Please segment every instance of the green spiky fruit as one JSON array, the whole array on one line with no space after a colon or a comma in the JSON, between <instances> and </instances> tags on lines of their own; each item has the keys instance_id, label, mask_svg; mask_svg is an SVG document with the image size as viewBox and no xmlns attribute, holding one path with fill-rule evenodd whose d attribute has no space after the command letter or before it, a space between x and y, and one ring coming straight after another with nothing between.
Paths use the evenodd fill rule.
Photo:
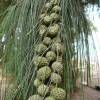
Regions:
<instances>
[{"instance_id":1,"label":"green spiky fruit","mask_svg":"<svg viewBox=\"0 0 100 100\"><path fill-rule=\"evenodd\" d=\"M48 2L44 5L44 6L42 10L42 13L48 13L46 12L52 8L52 3Z\"/></svg>"},{"instance_id":2,"label":"green spiky fruit","mask_svg":"<svg viewBox=\"0 0 100 100\"><path fill-rule=\"evenodd\" d=\"M52 12L60 12L61 11L61 7L57 5L52 8Z\"/></svg>"},{"instance_id":3,"label":"green spiky fruit","mask_svg":"<svg viewBox=\"0 0 100 100\"><path fill-rule=\"evenodd\" d=\"M49 78L51 74L51 70L50 67L46 66L41 68L37 71L37 77L38 79L43 81L48 78Z\"/></svg>"},{"instance_id":4,"label":"green spiky fruit","mask_svg":"<svg viewBox=\"0 0 100 100\"><path fill-rule=\"evenodd\" d=\"M50 96L48 97L46 97L45 100L54 100L56 99Z\"/></svg>"},{"instance_id":5,"label":"green spiky fruit","mask_svg":"<svg viewBox=\"0 0 100 100\"><path fill-rule=\"evenodd\" d=\"M59 54L63 54L63 49L64 51L62 44L60 43L54 43L52 46L52 50Z\"/></svg>"},{"instance_id":6,"label":"green spiky fruit","mask_svg":"<svg viewBox=\"0 0 100 100\"><path fill-rule=\"evenodd\" d=\"M49 9L52 7L52 3L47 2L44 7L44 9L48 10Z\"/></svg>"},{"instance_id":7,"label":"green spiky fruit","mask_svg":"<svg viewBox=\"0 0 100 100\"><path fill-rule=\"evenodd\" d=\"M36 53L40 55L45 53L47 49L47 46L41 43L41 44L36 45L35 49Z\"/></svg>"},{"instance_id":8,"label":"green spiky fruit","mask_svg":"<svg viewBox=\"0 0 100 100\"><path fill-rule=\"evenodd\" d=\"M42 97L38 95L34 95L32 96L27 100L42 100Z\"/></svg>"},{"instance_id":9,"label":"green spiky fruit","mask_svg":"<svg viewBox=\"0 0 100 100\"><path fill-rule=\"evenodd\" d=\"M60 1L61 0L51 0L50 3L54 5L58 4Z\"/></svg>"},{"instance_id":10,"label":"green spiky fruit","mask_svg":"<svg viewBox=\"0 0 100 100\"><path fill-rule=\"evenodd\" d=\"M45 57L37 56L38 57L34 57L33 60L34 65L39 68L43 66L47 66L48 64L48 62L46 58Z\"/></svg>"},{"instance_id":11,"label":"green spiky fruit","mask_svg":"<svg viewBox=\"0 0 100 100\"><path fill-rule=\"evenodd\" d=\"M63 65L59 62L57 61L53 63L52 66L51 66L54 72L61 73L63 70Z\"/></svg>"},{"instance_id":12,"label":"green spiky fruit","mask_svg":"<svg viewBox=\"0 0 100 100\"><path fill-rule=\"evenodd\" d=\"M47 31L47 27L45 25L41 25L39 29L39 33L41 36L45 35L46 31Z\"/></svg>"},{"instance_id":13,"label":"green spiky fruit","mask_svg":"<svg viewBox=\"0 0 100 100\"><path fill-rule=\"evenodd\" d=\"M34 86L37 87L41 85L43 83L38 79L36 78L34 81Z\"/></svg>"},{"instance_id":14,"label":"green spiky fruit","mask_svg":"<svg viewBox=\"0 0 100 100\"><path fill-rule=\"evenodd\" d=\"M58 24L54 24L53 26L49 26L48 29L48 36L50 36L52 38L56 36L59 32L60 28Z\"/></svg>"},{"instance_id":15,"label":"green spiky fruit","mask_svg":"<svg viewBox=\"0 0 100 100\"><path fill-rule=\"evenodd\" d=\"M60 75L55 73L52 73L50 78L52 83L57 84L61 83L61 79L62 80Z\"/></svg>"},{"instance_id":16,"label":"green spiky fruit","mask_svg":"<svg viewBox=\"0 0 100 100\"><path fill-rule=\"evenodd\" d=\"M38 94L42 95L40 96L45 96L49 91L49 87L43 84L39 86L37 90L38 92Z\"/></svg>"},{"instance_id":17,"label":"green spiky fruit","mask_svg":"<svg viewBox=\"0 0 100 100\"><path fill-rule=\"evenodd\" d=\"M57 21L61 18L60 17L58 14L54 13L53 12L50 16L51 20L53 21Z\"/></svg>"},{"instance_id":18,"label":"green spiky fruit","mask_svg":"<svg viewBox=\"0 0 100 100\"><path fill-rule=\"evenodd\" d=\"M52 19L49 15L46 15L43 20L46 25L51 24L49 23L53 20Z\"/></svg>"},{"instance_id":19,"label":"green spiky fruit","mask_svg":"<svg viewBox=\"0 0 100 100\"><path fill-rule=\"evenodd\" d=\"M43 40L43 44L47 46L51 44L52 41L50 37L45 37Z\"/></svg>"},{"instance_id":20,"label":"green spiky fruit","mask_svg":"<svg viewBox=\"0 0 100 100\"><path fill-rule=\"evenodd\" d=\"M58 100L64 100L66 95L65 89L64 91L62 88L57 88L57 87L53 89L52 88L50 95L51 93L51 96Z\"/></svg>"},{"instance_id":21,"label":"green spiky fruit","mask_svg":"<svg viewBox=\"0 0 100 100\"><path fill-rule=\"evenodd\" d=\"M46 55L46 57L48 61L48 62L55 61L56 60L56 56L55 52L51 51L48 51Z\"/></svg>"}]
</instances>

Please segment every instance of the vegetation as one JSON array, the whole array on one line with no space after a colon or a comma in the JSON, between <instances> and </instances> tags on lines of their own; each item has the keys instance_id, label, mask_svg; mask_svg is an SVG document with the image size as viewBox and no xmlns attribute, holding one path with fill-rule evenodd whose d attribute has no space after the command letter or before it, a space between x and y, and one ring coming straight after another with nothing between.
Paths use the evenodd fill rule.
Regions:
<instances>
[{"instance_id":1,"label":"vegetation","mask_svg":"<svg viewBox=\"0 0 100 100\"><path fill-rule=\"evenodd\" d=\"M64 96L66 93L66 97L62 97L60 98L65 98L65 100L70 99L70 95L72 91L76 88L76 80L78 76L78 67L80 70L80 77L82 76L81 74L83 62L83 57L88 63L87 62L88 70L88 75L89 77L90 66L89 49L88 36L91 35L91 32L88 20L87 20L85 15L84 6L81 0L32 0L15 0L17 1L12 1L8 8L5 11L5 13L1 24L0 25L0 31L2 34L6 34L7 37L5 47L3 58L4 72L12 74L13 77L14 75L15 80L14 85L11 89L7 89L7 94L6 92L5 100L26 100L31 96L36 93L37 89L34 85L34 81L36 77L41 78L38 74L39 68L37 68L38 64L34 63L34 59L37 55L41 57L45 55L45 51L49 49L53 48L54 52L50 52L46 55L45 64L43 61L42 66L47 65L46 60L47 59L48 59L50 63L55 60L57 56L58 50L57 53L54 47L56 47L55 42L59 43L59 40L54 39L55 35L61 40L60 45L62 46L63 44L64 49L61 49L61 54L63 51L63 55L61 55L61 59L60 59L63 66L63 75L61 76L57 76L62 78L62 85L60 85L60 86L56 84L56 88L51 92L51 96L55 97L56 99L60 99L59 94L61 93ZM57 1L57 6L61 8L61 12L60 10L58 14L58 17L52 21L50 20L52 19L47 16L43 17L43 15L42 16L43 19L41 19L41 14L49 14L52 12L51 9L44 8L46 4L46 3L51 1ZM45 26L40 27L42 23L46 23L43 25L49 26L48 32L49 33L44 36L45 30ZM49 77L51 73L51 69L48 69L46 76L47 78L45 85L46 83L46 86L49 81L48 78ZM45 38L44 37L49 40L49 42L46 41L48 40L42 40ZM38 46L36 46L42 42L44 45L43 44ZM43 70L41 69L44 74L45 69L45 67ZM41 85L42 89L44 89L44 85ZM42 96L41 88L39 91ZM57 34L59 29L59 35L56 35L56 32ZM59 92L60 93L55 95L55 91L58 93ZM50 17L55 18L55 14L53 17L53 15ZM35 95L35 97L40 98L39 96ZM56 76L54 72L53 76L51 77ZM50 44L52 47L48 48ZM53 78L54 82L57 80ZM57 70L54 67L52 69ZM48 5L45 7L49 7L49 5ZM51 43L50 41L54 41ZM41 64L40 62L40 66L41 68ZM61 88L57 88L57 86L59 87ZM41 82L38 83L41 84ZM60 15L60 20L59 18ZM50 24L51 26L48 25ZM59 28L60 25L60 30ZM42 52L41 50L42 47ZM52 100L54 99L49 99Z\"/></svg>"}]
</instances>

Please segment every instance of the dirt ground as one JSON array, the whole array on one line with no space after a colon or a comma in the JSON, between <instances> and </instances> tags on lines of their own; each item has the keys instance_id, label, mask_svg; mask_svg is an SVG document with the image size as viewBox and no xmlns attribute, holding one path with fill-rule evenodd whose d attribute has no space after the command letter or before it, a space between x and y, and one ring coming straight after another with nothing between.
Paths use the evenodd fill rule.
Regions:
<instances>
[{"instance_id":1,"label":"dirt ground","mask_svg":"<svg viewBox=\"0 0 100 100\"><path fill-rule=\"evenodd\" d=\"M82 99L87 100L100 100L100 91L96 91L95 89L87 87L88 86L85 86L83 91L85 92L82 93L78 90L74 93L73 94L71 97L71 100L84 100Z\"/></svg>"}]
</instances>

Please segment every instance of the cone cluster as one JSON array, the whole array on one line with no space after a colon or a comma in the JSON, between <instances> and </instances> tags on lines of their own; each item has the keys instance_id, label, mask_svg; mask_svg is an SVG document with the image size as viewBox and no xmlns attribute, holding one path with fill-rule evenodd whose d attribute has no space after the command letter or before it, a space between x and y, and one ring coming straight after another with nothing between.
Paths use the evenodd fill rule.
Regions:
<instances>
[{"instance_id":1,"label":"cone cluster","mask_svg":"<svg viewBox=\"0 0 100 100\"><path fill-rule=\"evenodd\" d=\"M62 57L63 55L63 44L60 37L60 26L61 18L60 14L61 8L59 5L60 4L60 0L51 0L47 2L46 2L44 6L43 10L39 18L40 18L41 24L39 26L39 32L38 32L41 38L41 42L37 45L36 45L35 49L36 55L33 59L33 62L34 64L37 68L36 79L34 81L34 86L36 87L37 93L29 98L29 100L64 100L66 95L66 94L65 90L61 88L62 79L63 67ZM59 60L60 59L62 60Z\"/></svg>"}]
</instances>

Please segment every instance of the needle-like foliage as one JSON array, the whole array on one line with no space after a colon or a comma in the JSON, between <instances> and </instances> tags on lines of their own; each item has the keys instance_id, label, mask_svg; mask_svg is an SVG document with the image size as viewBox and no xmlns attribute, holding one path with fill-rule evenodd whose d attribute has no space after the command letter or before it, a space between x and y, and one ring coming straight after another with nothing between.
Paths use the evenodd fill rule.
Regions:
<instances>
[{"instance_id":1,"label":"needle-like foliage","mask_svg":"<svg viewBox=\"0 0 100 100\"><path fill-rule=\"evenodd\" d=\"M7 37L5 47L3 59L4 67L4 72L7 73L12 73L15 79L14 85L12 89L7 89L7 94L6 92L5 100L27 100L31 94L32 95L35 91L35 87L34 89L33 82L35 77L36 69L34 66L32 61L35 54L34 52L34 48L38 41L39 41L39 37L37 33L38 31L38 26L41 21L39 21L39 16L44 5L46 0L16 0L16 2L12 3L8 8L6 11L6 15L3 20L0 26L0 31L5 34L6 34ZM63 78L64 82L62 86L64 87L68 94L66 97L66 100L71 98L69 98L70 94L76 86L76 80L79 75L78 72L78 68L79 68L81 73L82 70L81 70L83 62L81 61L85 60L89 63L87 63L88 69L88 77L89 75L90 66L89 57L89 49L88 36L91 35L91 32L88 21L86 18L84 11L84 6L83 8L82 0L61 0L60 5L62 10L61 12L62 20L60 24L61 24L61 35L62 39L64 42L64 61L64 76Z\"/></svg>"}]
</instances>

